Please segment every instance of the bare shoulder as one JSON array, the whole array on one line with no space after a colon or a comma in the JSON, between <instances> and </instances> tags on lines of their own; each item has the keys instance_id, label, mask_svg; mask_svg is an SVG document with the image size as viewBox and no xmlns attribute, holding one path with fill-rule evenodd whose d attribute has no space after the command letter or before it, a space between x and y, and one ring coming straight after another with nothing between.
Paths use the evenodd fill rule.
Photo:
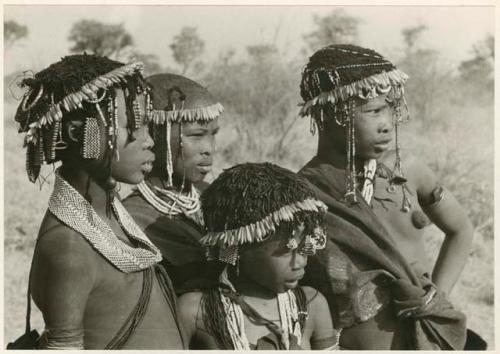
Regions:
<instances>
[{"instance_id":1,"label":"bare shoulder","mask_svg":"<svg viewBox=\"0 0 500 354\"><path fill-rule=\"evenodd\" d=\"M189 292L180 296L178 300L178 305L181 318L189 320L190 322L196 319L199 313L201 304L202 292Z\"/></svg>"},{"instance_id":2,"label":"bare shoulder","mask_svg":"<svg viewBox=\"0 0 500 354\"><path fill-rule=\"evenodd\" d=\"M311 287L307 286L301 286L301 287L305 294L307 301L309 307L317 309L321 311L321 310L328 309L328 305L325 297L317 290Z\"/></svg>"},{"instance_id":3,"label":"bare shoulder","mask_svg":"<svg viewBox=\"0 0 500 354\"><path fill-rule=\"evenodd\" d=\"M197 308L201 301L202 293L200 292L189 292L180 296L178 300L179 306L179 307L192 308L194 307Z\"/></svg>"},{"instance_id":4,"label":"bare shoulder","mask_svg":"<svg viewBox=\"0 0 500 354\"><path fill-rule=\"evenodd\" d=\"M308 311L309 315L306 324L306 330L309 334L309 338L316 340L316 341L331 338L334 332L332 320L328 304L325 297L320 292L313 288L304 286L302 288L306 296L308 304ZM314 349L324 349L322 348L313 348Z\"/></svg>"},{"instance_id":5,"label":"bare shoulder","mask_svg":"<svg viewBox=\"0 0 500 354\"><path fill-rule=\"evenodd\" d=\"M81 325L88 297L95 286L99 275L97 259L98 255L81 235L62 223L48 212L41 226L33 260L31 282L33 299L44 315L47 328L77 328Z\"/></svg>"},{"instance_id":6,"label":"bare shoulder","mask_svg":"<svg viewBox=\"0 0 500 354\"><path fill-rule=\"evenodd\" d=\"M92 273L96 266L96 253L89 244L79 233L62 223L50 213L47 213L41 226L39 236L37 243L36 256L46 266L57 266L66 271L76 270L85 270L86 274Z\"/></svg>"}]
</instances>

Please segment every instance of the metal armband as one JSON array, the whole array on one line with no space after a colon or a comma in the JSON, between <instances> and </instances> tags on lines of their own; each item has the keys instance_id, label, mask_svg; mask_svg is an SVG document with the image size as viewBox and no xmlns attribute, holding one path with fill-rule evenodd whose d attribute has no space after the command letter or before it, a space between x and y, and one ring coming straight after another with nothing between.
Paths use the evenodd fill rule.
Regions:
<instances>
[{"instance_id":1,"label":"metal armband","mask_svg":"<svg viewBox=\"0 0 500 354\"><path fill-rule=\"evenodd\" d=\"M434 207L438 205L444 198L444 189L440 184L433 189L431 193L432 199L431 203L427 205L424 206L426 207Z\"/></svg>"}]
</instances>

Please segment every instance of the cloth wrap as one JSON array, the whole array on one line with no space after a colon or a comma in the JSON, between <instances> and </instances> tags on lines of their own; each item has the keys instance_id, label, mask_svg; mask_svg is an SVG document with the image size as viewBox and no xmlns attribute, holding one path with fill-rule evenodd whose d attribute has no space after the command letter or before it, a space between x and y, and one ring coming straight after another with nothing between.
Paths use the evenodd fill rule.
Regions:
<instances>
[{"instance_id":1,"label":"cloth wrap","mask_svg":"<svg viewBox=\"0 0 500 354\"><path fill-rule=\"evenodd\" d=\"M158 212L136 191L123 200L123 204L130 214L152 242L160 249L163 259L161 263L165 268L172 281L175 290L178 295L201 288L206 284L216 281L224 265L217 262L206 262L204 247L198 242L203 235L203 229L192 220L182 215L169 217Z\"/></svg>"},{"instance_id":2,"label":"cloth wrap","mask_svg":"<svg viewBox=\"0 0 500 354\"><path fill-rule=\"evenodd\" d=\"M408 263L396 247L391 237L368 205L359 194L358 203L350 207L342 202L345 191L345 172L321 161L315 156L298 174L307 179L318 198L329 207L325 220L328 233L327 247L310 258L303 283L315 287L324 294L328 300L335 328L348 328L373 317L383 308L392 302L397 320L408 329L404 335L405 350L463 350L466 337L466 319L464 314L454 309L439 290L429 303L427 294L435 286L422 274L418 274Z\"/></svg>"}]
</instances>

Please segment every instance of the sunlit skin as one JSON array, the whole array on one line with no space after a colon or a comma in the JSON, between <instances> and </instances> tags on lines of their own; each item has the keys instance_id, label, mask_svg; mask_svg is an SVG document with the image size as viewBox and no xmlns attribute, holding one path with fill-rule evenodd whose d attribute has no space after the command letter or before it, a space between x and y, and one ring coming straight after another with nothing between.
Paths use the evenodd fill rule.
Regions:
<instances>
[{"instance_id":1,"label":"sunlit skin","mask_svg":"<svg viewBox=\"0 0 500 354\"><path fill-rule=\"evenodd\" d=\"M409 188L412 194L407 194L412 205L411 211L407 213L401 211L403 197L401 187L396 188L393 193L387 192L388 180L376 175L374 197L372 204L372 209L394 240L399 250L418 273L427 272L440 290L448 294L458 279L465 264L472 240L472 226L465 211L449 191L445 189L445 197L437 206L425 207L432 202L432 192L439 182L436 176L416 154L404 149L401 153L403 170ZM394 137L393 114L392 104L386 99L387 95L382 95L368 101L357 100L355 123L356 166L357 171L362 171L364 161L373 158L392 169L395 163L395 149L391 141ZM395 329L395 319L391 313L392 309L387 309L371 320L344 331L341 342L346 348L382 349L390 348ZM320 159L343 171L346 165L345 133L343 128L337 125L332 118L320 134L317 154ZM436 263L433 268L425 251L423 240L424 227L432 222L446 235ZM380 348L375 348L368 339L374 328L378 328L377 342L380 343L380 338L386 336L386 345ZM419 216L420 223L417 229L411 217ZM382 204L374 199L392 199ZM360 189L362 184L358 183Z\"/></svg>"},{"instance_id":2,"label":"sunlit skin","mask_svg":"<svg viewBox=\"0 0 500 354\"><path fill-rule=\"evenodd\" d=\"M263 242L243 247L239 264L239 273L234 269L229 271L230 280L240 294L244 295L244 300L251 306L263 317L280 325L276 294L298 286L298 282L304 274L304 268L307 263L307 256L300 254L301 242L305 235L303 228L298 228L295 237L300 245L297 249L292 250L287 247L288 237L278 234ZM200 306L201 292L193 292L180 296L179 301L180 317L184 322L191 349L218 349L215 339L206 332L203 321L203 315ZM309 302L309 314L302 339L302 349L310 349L310 339L319 339L331 337L333 333L333 326L326 299L314 289L307 287L302 287ZM259 339L269 334L269 330L264 326L260 326L253 323L245 316L245 329L247 337L250 343L256 344Z\"/></svg>"},{"instance_id":3,"label":"sunlit skin","mask_svg":"<svg viewBox=\"0 0 500 354\"><path fill-rule=\"evenodd\" d=\"M367 101L360 99L356 99L355 130L355 147L356 151L357 165L362 167L364 161L371 158L379 159L390 147L390 143L393 138L393 130L392 105L387 100L387 95L385 94ZM345 129L337 124L334 119L328 119L325 123L325 128L320 133L320 137L318 151L318 155L338 165L345 165L345 154L346 150L345 133ZM331 115L331 111L327 111Z\"/></svg>"},{"instance_id":4,"label":"sunlit skin","mask_svg":"<svg viewBox=\"0 0 500 354\"><path fill-rule=\"evenodd\" d=\"M304 269L307 264L307 256L297 251L299 248L292 250L286 246L289 238L276 236L264 242L246 246L242 246L239 263L239 275L236 282L242 286L248 286L254 289L261 289L260 296L275 296L276 293L280 293L296 287L299 280L304 276ZM294 236L298 244L302 243L304 236L304 229L302 228Z\"/></svg>"},{"instance_id":5,"label":"sunlit skin","mask_svg":"<svg viewBox=\"0 0 500 354\"><path fill-rule=\"evenodd\" d=\"M185 191L189 190L190 186L202 182L210 172L212 168L216 144L216 136L219 130L218 117L213 120L208 122L203 121L176 123L172 123L170 142L173 160L173 176L174 186L178 191L184 182ZM147 176L147 180L157 186L165 188L167 184L166 176L163 175L167 172L163 171L161 176L153 174ZM158 158L166 159L166 156L158 156ZM182 132L182 149L181 146L181 130Z\"/></svg>"},{"instance_id":6,"label":"sunlit skin","mask_svg":"<svg viewBox=\"0 0 500 354\"><path fill-rule=\"evenodd\" d=\"M33 299L42 312L47 328L75 329L85 328L84 344L86 349L103 349L118 331L138 301L143 281L142 272L126 274L119 271L99 254L92 247L80 234L63 224L47 210L39 232L39 238L33 261L31 285ZM117 237L127 244L132 245L113 213L106 214L107 192L104 187L105 163L103 154L99 160L85 161L81 158L78 146L81 146L82 124L76 121L65 126L69 144L77 148L68 150L62 164L61 175L82 195L86 195L96 213L107 223ZM119 160L114 159L111 165L112 177L120 182L136 184L143 181L145 173L150 171L154 155L151 151L153 144L145 122L143 126L133 133L133 137L129 140L126 127L126 109L123 91L118 90L118 133L117 148L120 156ZM162 294L157 281L155 279L148 310L136 333L124 347L131 349L182 349L182 344L167 303ZM104 135L101 135L101 152L105 149ZM142 107L145 97L139 97Z\"/></svg>"}]
</instances>

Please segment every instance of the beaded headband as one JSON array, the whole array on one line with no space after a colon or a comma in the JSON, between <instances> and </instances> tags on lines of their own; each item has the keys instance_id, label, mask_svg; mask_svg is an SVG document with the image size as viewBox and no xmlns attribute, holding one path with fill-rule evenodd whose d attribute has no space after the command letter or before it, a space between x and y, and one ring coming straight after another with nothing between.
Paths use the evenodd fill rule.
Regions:
<instances>
[{"instance_id":1,"label":"beaded headband","mask_svg":"<svg viewBox=\"0 0 500 354\"><path fill-rule=\"evenodd\" d=\"M355 145L354 123L356 112L356 98L368 100L387 93L387 100L393 104L393 122L395 127L396 147L396 160L394 168L395 178L389 183L402 185L404 197L403 204L403 211L409 203L405 190L405 180L401 165L399 138L399 126L404 120L401 113L401 103L407 109L404 93L404 85L409 76L399 70L389 61L373 50L351 45L340 45L328 46L316 52L310 59L303 71L300 86L301 96L304 102L299 114L304 117L311 117L311 131L314 135L317 126L321 130L325 119L334 118L337 124L345 128L346 134L346 149L347 155L345 200L349 203L357 203L356 188ZM332 115L325 118L325 111ZM405 119L409 120L409 113ZM326 110L327 106L332 110Z\"/></svg>"},{"instance_id":2,"label":"beaded headband","mask_svg":"<svg viewBox=\"0 0 500 354\"><path fill-rule=\"evenodd\" d=\"M223 112L224 108L210 93L207 89L194 81L179 75L163 73L151 76L147 78L148 83L153 87L153 96L152 127L153 131L165 128L166 161L167 185L172 188L173 165L171 142L171 127L172 123L178 123L209 122L215 119ZM182 144L182 126L181 131L180 144ZM157 140L157 134L153 134L153 139Z\"/></svg>"},{"instance_id":3,"label":"beaded headband","mask_svg":"<svg viewBox=\"0 0 500 354\"><path fill-rule=\"evenodd\" d=\"M292 172L278 166L268 163L248 163L235 166L223 172L207 189L202 195L202 207L207 233L200 241L208 250L208 258L216 258L227 263L234 264L238 258L238 247L247 244L262 242L275 233L282 224L289 223L295 228L301 226L307 227L310 234L306 236L306 247L312 252L323 247L326 240L326 236L321 226L323 216L327 209L324 203L316 199L306 182ZM289 247L293 249L299 245L290 243Z\"/></svg>"},{"instance_id":4,"label":"beaded headband","mask_svg":"<svg viewBox=\"0 0 500 354\"><path fill-rule=\"evenodd\" d=\"M224 107L218 102L212 105L204 107L194 108L188 109L184 108L173 110L166 111L162 110L152 110L152 121L156 124L163 124L167 121L174 122L184 122L207 121L211 121L219 116L224 111Z\"/></svg>"},{"instance_id":5,"label":"beaded headband","mask_svg":"<svg viewBox=\"0 0 500 354\"><path fill-rule=\"evenodd\" d=\"M146 99L150 98L148 88L141 85L141 72L144 66L140 61L126 65L100 56L83 54L65 57L60 61L39 72L32 78L26 78L21 82L21 86L28 86L29 90L24 96L16 113L15 120L21 124L19 132L25 132L25 145L27 149L27 155L26 168L30 181L35 182L39 176L41 164L58 162L56 151L66 149L68 145L62 138L62 123L65 115L79 109L85 110L84 103L95 108L98 117L91 115L82 119L84 126L82 154L84 158L95 159L101 157L100 136L100 129L106 128L106 142L112 154L108 156L108 160L113 155L118 159L118 151L116 147L117 123L117 109L116 94L109 90L113 87L122 88L130 84L129 79L134 77L137 83L136 94L146 91ZM142 124L143 117L138 103L134 97L133 106L133 120L128 125L131 131L139 128ZM107 96L107 116L103 113L100 104ZM145 115L147 120L151 116L148 110Z\"/></svg>"},{"instance_id":6,"label":"beaded headband","mask_svg":"<svg viewBox=\"0 0 500 354\"><path fill-rule=\"evenodd\" d=\"M314 106L334 105L342 101L346 101L354 97L366 99L374 98L379 93L388 93L392 87L403 91L403 86L408 78L406 74L399 70L389 61L374 51L351 45L331 45L320 50L313 55L303 71L300 87L304 103L300 112L300 116L310 116ZM401 91L400 95L405 93Z\"/></svg>"}]
</instances>

